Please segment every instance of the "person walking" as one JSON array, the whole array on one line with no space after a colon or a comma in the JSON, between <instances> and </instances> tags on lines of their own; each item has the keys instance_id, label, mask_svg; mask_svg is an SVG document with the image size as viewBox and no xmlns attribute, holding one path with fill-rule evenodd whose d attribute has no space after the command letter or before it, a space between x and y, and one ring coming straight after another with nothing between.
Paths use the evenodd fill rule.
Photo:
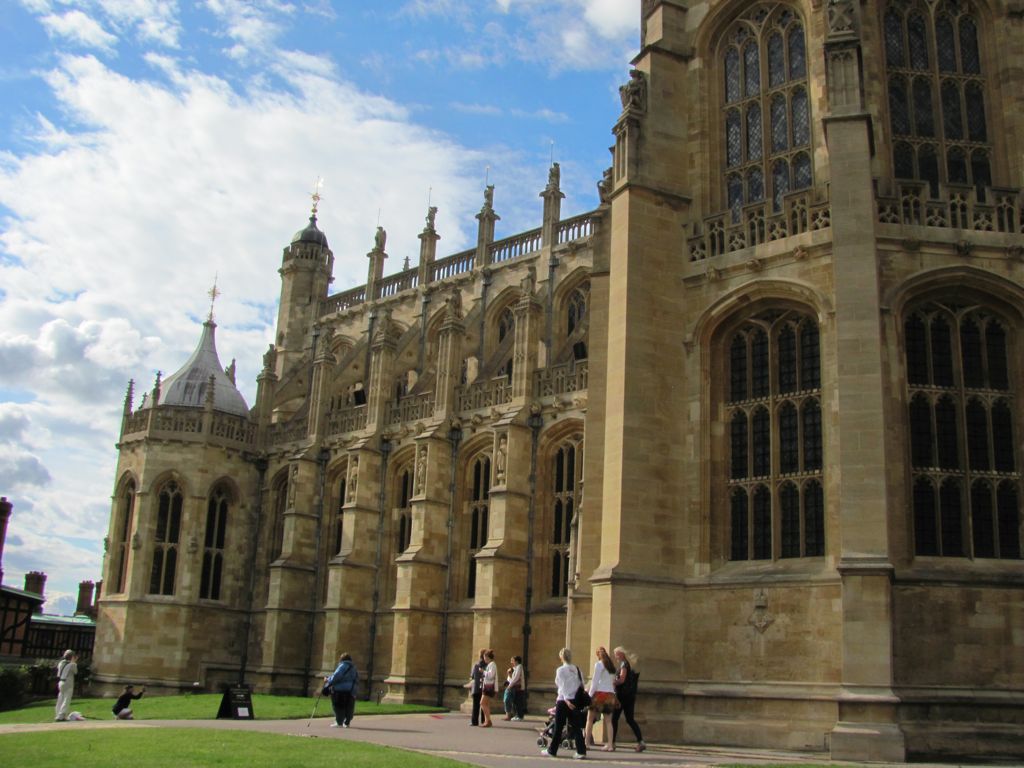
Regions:
<instances>
[{"instance_id":1,"label":"person walking","mask_svg":"<svg viewBox=\"0 0 1024 768\"><path fill-rule=\"evenodd\" d=\"M472 709L470 726L478 726L480 721L481 702L483 689L483 678L487 663L485 659L486 649L480 649L477 661L473 665L471 669L469 686L471 690Z\"/></svg>"},{"instance_id":2,"label":"person walking","mask_svg":"<svg viewBox=\"0 0 1024 768\"><path fill-rule=\"evenodd\" d=\"M638 675L633 669L634 658L627 650L620 646L615 648L613 652L615 659L619 666L614 682L620 707L613 712L611 746L614 749L620 715L625 715L626 721L632 730L636 741L635 750L640 753L647 748L634 715L637 691Z\"/></svg>"},{"instance_id":3,"label":"person walking","mask_svg":"<svg viewBox=\"0 0 1024 768\"><path fill-rule=\"evenodd\" d=\"M493 649L489 649L484 652L483 660L486 664L483 675L482 684L482 693L480 703L480 712L481 718L480 727L492 727L491 710L492 702L496 692L497 668Z\"/></svg>"},{"instance_id":4,"label":"person walking","mask_svg":"<svg viewBox=\"0 0 1024 768\"><path fill-rule=\"evenodd\" d=\"M605 715L612 713L618 705L615 693L614 678L616 673L616 669L605 648L601 646L595 650L596 661L593 674L589 688L592 703L588 710L585 733L587 746L596 746L593 736L593 729L598 713ZM605 745L605 751L612 751L614 746Z\"/></svg>"},{"instance_id":5,"label":"person walking","mask_svg":"<svg viewBox=\"0 0 1024 768\"><path fill-rule=\"evenodd\" d=\"M77 664L78 654L69 649L64 652L63 657L57 666L58 688L58 696L55 709L55 721L62 722L68 720L70 704L74 691L75 680L78 670Z\"/></svg>"},{"instance_id":6,"label":"person walking","mask_svg":"<svg viewBox=\"0 0 1024 768\"><path fill-rule=\"evenodd\" d=\"M335 715L335 722L331 726L349 728L354 717L356 690L359 676L350 654L344 652L340 657L338 666L332 675L325 679L325 684L330 687L332 705Z\"/></svg>"},{"instance_id":7,"label":"person walking","mask_svg":"<svg viewBox=\"0 0 1024 768\"><path fill-rule=\"evenodd\" d=\"M585 759L587 751L583 730L583 715L575 703L576 694L583 685L583 679L579 668L572 664L572 651L568 648L564 648L558 653L562 664L556 669L555 682L557 693L555 708L555 727L549 747L541 750L542 754L551 757L556 757L566 723L571 723L576 748L575 759Z\"/></svg>"}]
</instances>

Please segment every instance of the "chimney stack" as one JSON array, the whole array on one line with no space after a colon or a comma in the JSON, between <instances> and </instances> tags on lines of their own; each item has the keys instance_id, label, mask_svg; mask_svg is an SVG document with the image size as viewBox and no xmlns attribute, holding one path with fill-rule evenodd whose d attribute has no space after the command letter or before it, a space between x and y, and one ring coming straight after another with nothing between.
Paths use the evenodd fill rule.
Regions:
<instances>
[{"instance_id":1,"label":"chimney stack","mask_svg":"<svg viewBox=\"0 0 1024 768\"><path fill-rule=\"evenodd\" d=\"M37 594L42 598L44 595L45 584L47 576L44 572L32 571L25 574L24 591ZM36 609L36 613L42 613L42 604Z\"/></svg>"},{"instance_id":2,"label":"chimney stack","mask_svg":"<svg viewBox=\"0 0 1024 768\"><path fill-rule=\"evenodd\" d=\"M94 585L92 581L87 580L80 583L75 615L92 616L92 605Z\"/></svg>"},{"instance_id":3,"label":"chimney stack","mask_svg":"<svg viewBox=\"0 0 1024 768\"><path fill-rule=\"evenodd\" d=\"M8 524L13 508L12 503L8 501L6 497L0 497L0 584L3 584L3 578L2 559Z\"/></svg>"}]
</instances>

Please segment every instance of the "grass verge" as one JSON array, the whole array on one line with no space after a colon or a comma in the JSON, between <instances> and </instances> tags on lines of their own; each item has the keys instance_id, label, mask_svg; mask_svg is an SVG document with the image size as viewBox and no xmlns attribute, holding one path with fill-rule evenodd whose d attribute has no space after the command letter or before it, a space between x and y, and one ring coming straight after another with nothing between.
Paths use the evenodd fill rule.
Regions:
<instances>
[{"instance_id":1,"label":"grass verge","mask_svg":"<svg viewBox=\"0 0 1024 768\"><path fill-rule=\"evenodd\" d=\"M186 694L174 696L146 696L132 703L136 720L192 720L215 719L222 698L221 694ZM317 718L332 716L331 701L323 696L317 706L315 697L280 696L253 694L253 712L259 720L302 719L311 717L315 704ZM38 702L23 708L0 713L0 724L44 723L53 721L55 700ZM441 708L415 705L381 704L357 700L356 715L428 713L447 711ZM72 701L71 710L80 712L88 719L112 720L113 698L77 698Z\"/></svg>"},{"instance_id":2,"label":"grass verge","mask_svg":"<svg viewBox=\"0 0 1024 768\"><path fill-rule=\"evenodd\" d=\"M189 768L196 766L223 768L287 768L291 766L306 768L338 768L339 764L364 768L454 768L462 764L443 758L352 741L308 738L250 732L205 730L201 729L148 728L122 731L103 729L56 732L11 734L0 736L4 764L46 768L50 766L74 766L78 768L109 768L113 766L130 766L134 768Z\"/></svg>"}]
</instances>

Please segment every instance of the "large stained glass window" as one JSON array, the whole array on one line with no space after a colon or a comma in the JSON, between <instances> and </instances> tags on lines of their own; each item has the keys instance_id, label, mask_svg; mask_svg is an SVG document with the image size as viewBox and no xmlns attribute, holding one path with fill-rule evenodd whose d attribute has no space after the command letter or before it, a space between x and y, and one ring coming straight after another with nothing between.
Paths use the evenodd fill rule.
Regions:
<instances>
[{"instance_id":1,"label":"large stained glass window","mask_svg":"<svg viewBox=\"0 0 1024 768\"><path fill-rule=\"evenodd\" d=\"M730 559L735 561L822 556L825 552L823 477L823 445L820 376L820 341L817 323L809 316L793 312L767 312L748 321L732 335L728 351L729 383L726 407L730 433L730 466L728 477L730 512Z\"/></svg>"},{"instance_id":2,"label":"large stained glass window","mask_svg":"<svg viewBox=\"0 0 1024 768\"><path fill-rule=\"evenodd\" d=\"M985 200L986 189L991 183L991 149L985 111L985 77L982 71L977 14L972 5L964 0L903 0L890 4L885 13L883 26L888 89L889 123L892 136L894 173L896 178L926 182L930 196L937 197L942 183L974 186L979 200Z\"/></svg>"},{"instance_id":3,"label":"large stained glass window","mask_svg":"<svg viewBox=\"0 0 1024 768\"><path fill-rule=\"evenodd\" d=\"M810 148L811 136L804 27L799 17L785 6L771 6L758 4L741 16L729 30L722 56L724 78L724 148L726 161L725 194L732 221L740 223L744 206L770 200L772 212L782 212L785 194L811 186L813 177Z\"/></svg>"},{"instance_id":4,"label":"large stained glass window","mask_svg":"<svg viewBox=\"0 0 1024 768\"><path fill-rule=\"evenodd\" d=\"M1013 433L1015 400L1009 377L1010 346L1005 321L982 308L930 303L913 311L904 321L909 411L910 460L913 474L912 499L915 555L926 556L1020 559L1021 553L1019 498L1020 477Z\"/></svg>"}]
</instances>

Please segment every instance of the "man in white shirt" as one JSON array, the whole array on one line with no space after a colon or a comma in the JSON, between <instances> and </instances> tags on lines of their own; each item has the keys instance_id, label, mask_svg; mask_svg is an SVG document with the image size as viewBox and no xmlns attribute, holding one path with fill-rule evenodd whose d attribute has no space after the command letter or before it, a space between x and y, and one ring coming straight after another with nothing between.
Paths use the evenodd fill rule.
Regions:
<instances>
[{"instance_id":1,"label":"man in white shirt","mask_svg":"<svg viewBox=\"0 0 1024 768\"><path fill-rule=\"evenodd\" d=\"M554 734L549 747L541 751L549 757L556 757L564 728L567 722L571 725L576 747L575 759L584 759L586 755L586 745L584 735L584 713L574 703L577 692L584 683L579 669L571 663L572 655L570 648L563 648L559 654L562 664L556 671L555 680L557 692Z\"/></svg>"}]
</instances>

